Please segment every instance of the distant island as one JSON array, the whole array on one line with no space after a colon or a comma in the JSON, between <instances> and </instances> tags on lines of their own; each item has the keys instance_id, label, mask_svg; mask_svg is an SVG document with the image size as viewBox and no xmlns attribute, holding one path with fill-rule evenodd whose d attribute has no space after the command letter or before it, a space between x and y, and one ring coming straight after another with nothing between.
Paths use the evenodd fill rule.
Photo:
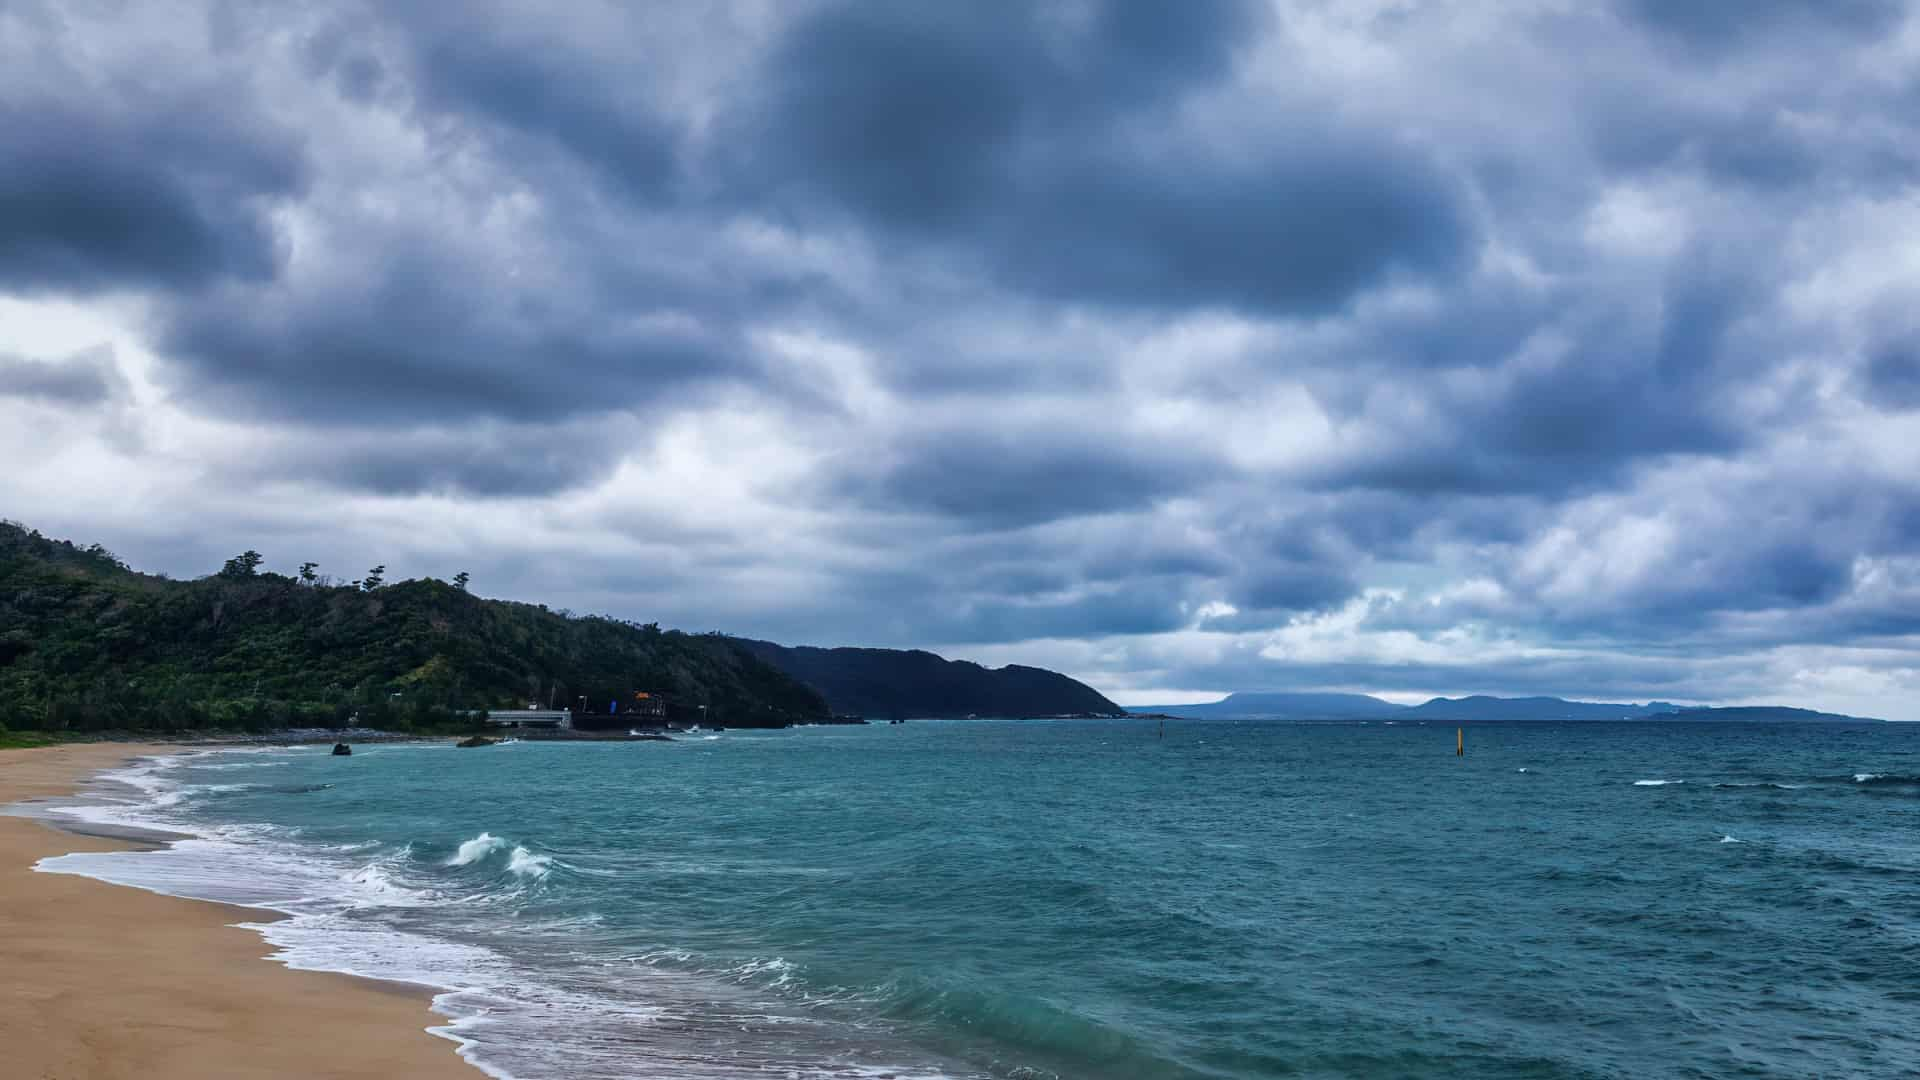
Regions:
<instances>
[{"instance_id":1,"label":"distant island","mask_svg":"<svg viewBox=\"0 0 1920 1080\"><path fill-rule=\"evenodd\" d=\"M1551 720L1598 721L1637 720L1775 722L1830 722L1875 723L1879 720L1783 706L1682 706L1657 700L1643 704L1582 702L1544 696L1505 698L1481 695L1459 698L1435 698L1419 705L1401 706L1368 695L1329 693L1239 692L1213 703L1144 706L1128 710L1135 714L1200 719L1231 719L1349 720L1402 719L1460 722Z\"/></svg>"},{"instance_id":2,"label":"distant island","mask_svg":"<svg viewBox=\"0 0 1920 1080\"><path fill-rule=\"evenodd\" d=\"M927 651L866 648L788 647L765 641L744 640L740 643L752 654L821 694L836 713L892 718L926 717L1125 716L1127 711L1083 683L1056 672L1017 664L991 669L966 660L948 660Z\"/></svg>"}]
</instances>

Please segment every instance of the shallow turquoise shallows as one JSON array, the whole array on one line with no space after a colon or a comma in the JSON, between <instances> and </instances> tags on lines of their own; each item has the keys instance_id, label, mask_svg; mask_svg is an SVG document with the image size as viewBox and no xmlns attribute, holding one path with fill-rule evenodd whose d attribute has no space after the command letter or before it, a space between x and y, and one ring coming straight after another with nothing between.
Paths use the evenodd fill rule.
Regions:
<instances>
[{"instance_id":1,"label":"shallow turquoise shallows","mask_svg":"<svg viewBox=\"0 0 1920 1080\"><path fill-rule=\"evenodd\" d=\"M674 743L366 746L341 759L317 749L206 752L123 769L123 800L78 814L173 827L196 836L162 852L63 856L44 868L284 910L294 917L262 928L289 962L434 985L464 1054L497 1075L523 1078L920 1076L1172 1080L1256 1078L1893 1077L1920 1072L1920 726L1737 726L1678 723L1490 725L1469 729L1460 759L1453 726L1222 723L1054 722L977 721L684 736Z\"/></svg>"}]
</instances>

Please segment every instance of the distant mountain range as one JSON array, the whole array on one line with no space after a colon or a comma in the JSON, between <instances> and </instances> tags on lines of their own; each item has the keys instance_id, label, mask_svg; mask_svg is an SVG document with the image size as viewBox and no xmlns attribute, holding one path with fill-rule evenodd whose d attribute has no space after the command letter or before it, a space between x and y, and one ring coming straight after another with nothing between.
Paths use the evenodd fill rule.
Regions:
<instances>
[{"instance_id":1,"label":"distant mountain range","mask_svg":"<svg viewBox=\"0 0 1920 1080\"><path fill-rule=\"evenodd\" d=\"M1368 695L1332 693L1240 692L1214 703L1144 706L1130 711L1137 713L1153 713L1190 718L1370 719L1402 712L1402 707Z\"/></svg>"},{"instance_id":2,"label":"distant mountain range","mask_svg":"<svg viewBox=\"0 0 1920 1080\"><path fill-rule=\"evenodd\" d=\"M1664 702L1650 702L1644 705L1569 701L1555 697L1502 698L1480 695L1455 699L1439 698L1401 710L1401 715L1425 719L1473 721L1508 720L1609 720L1642 719L1681 712L1680 707Z\"/></svg>"},{"instance_id":3,"label":"distant mountain range","mask_svg":"<svg viewBox=\"0 0 1920 1080\"><path fill-rule=\"evenodd\" d=\"M1685 721L1802 722L1876 722L1871 719L1782 706L1688 707L1657 701L1642 704L1581 702L1552 697L1502 698L1482 695L1460 698L1436 698L1416 706L1401 706L1366 695L1348 694L1240 692L1213 703L1140 707L1129 711L1199 719L1255 718L1301 720L1413 719L1452 722L1482 722L1536 720L1598 721L1666 719Z\"/></svg>"},{"instance_id":4,"label":"distant mountain range","mask_svg":"<svg viewBox=\"0 0 1920 1080\"><path fill-rule=\"evenodd\" d=\"M749 653L822 695L835 713L890 718L1010 717L1088 714L1124 716L1127 711L1084 684L1056 672L1013 664L993 670L966 660L948 660L930 652L868 648L789 647L766 641L737 639Z\"/></svg>"}]
</instances>

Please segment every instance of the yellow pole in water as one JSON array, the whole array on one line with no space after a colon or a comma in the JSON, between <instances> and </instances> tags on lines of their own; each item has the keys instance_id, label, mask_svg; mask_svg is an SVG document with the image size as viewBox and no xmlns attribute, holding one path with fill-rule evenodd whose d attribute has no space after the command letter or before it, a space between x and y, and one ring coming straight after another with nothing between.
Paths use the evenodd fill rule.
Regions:
<instances>
[{"instance_id":1,"label":"yellow pole in water","mask_svg":"<svg viewBox=\"0 0 1920 1080\"><path fill-rule=\"evenodd\" d=\"M1464 756L1464 728L1462 727L1457 729L1457 748L1456 752L1457 756Z\"/></svg>"}]
</instances>

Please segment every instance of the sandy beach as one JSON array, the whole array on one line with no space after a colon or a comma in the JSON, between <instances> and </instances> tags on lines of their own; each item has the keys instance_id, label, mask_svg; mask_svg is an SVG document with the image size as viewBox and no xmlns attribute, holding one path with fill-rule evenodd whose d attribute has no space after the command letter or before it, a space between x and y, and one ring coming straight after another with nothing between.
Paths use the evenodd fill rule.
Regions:
<instances>
[{"instance_id":1,"label":"sandy beach","mask_svg":"<svg viewBox=\"0 0 1920 1080\"><path fill-rule=\"evenodd\" d=\"M470 1080L483 1074L458 1057L455 1044L424 1030L445 1020L430 1012L426 991L333 974L293 971L262 959L270 950L257 934L230 924L270 920L271 913L167 897L64 874L35 873L31 866L46 855L128 848L131 843L62 833L34 820L0 815L0 1043L6 1077L24 1080L204 1080L217 1077L438 1078ZM0 804L68 794L89 776L142 753L169 749L122 744L92 744L0 752Z\"/></svg>"}]
</instances>

